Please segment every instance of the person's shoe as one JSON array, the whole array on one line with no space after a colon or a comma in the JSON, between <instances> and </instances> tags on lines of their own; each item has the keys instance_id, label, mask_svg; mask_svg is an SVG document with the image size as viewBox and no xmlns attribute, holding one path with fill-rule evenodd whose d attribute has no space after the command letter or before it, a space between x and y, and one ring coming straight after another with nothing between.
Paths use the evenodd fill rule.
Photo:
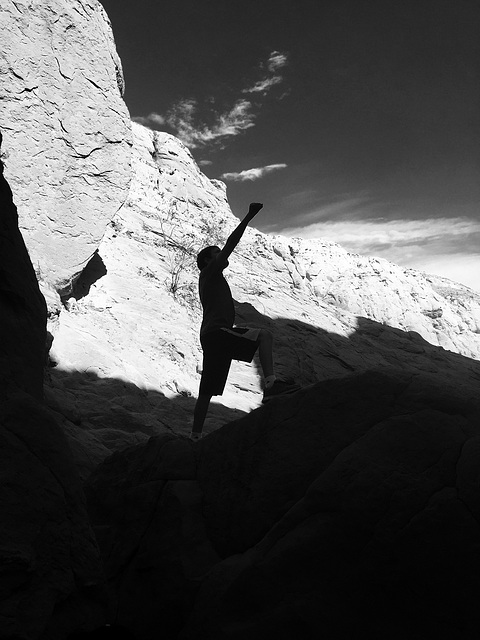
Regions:
<instances>
[{"instance_id":1,"label":"person's shoe","mask_svg":"<svg viewBox=\"0 0 480 640\"><path fill-rule=\"evenodd\" d=\"M293 379L280 380L276 379L272 386L265 390L263 396L262 403L266 403L273 398L278 396L290 394L298 391L301 387L295 383Z\"/></svg>"},{"instance_id":2,"label":"person's shoe","mask_svg":"<svg viewBox=\"0 0 480 640\"><path fill-rule=\"evenodd\" d=\"M203 436L202 432L197 432L191 431L189 436L191 440L196 441L200 440Z\"/></svg>"}]
</instances>

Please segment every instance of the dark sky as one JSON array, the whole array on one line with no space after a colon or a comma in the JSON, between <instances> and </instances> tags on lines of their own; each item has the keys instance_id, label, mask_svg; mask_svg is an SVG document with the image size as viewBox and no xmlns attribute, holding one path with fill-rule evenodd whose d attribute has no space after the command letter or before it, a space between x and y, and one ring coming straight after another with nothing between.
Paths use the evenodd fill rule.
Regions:
<instances>
[{"instance_id":1,"label":"dark sky","mask_svg":"<svg viewBox=\"0 0 480 640\"><path fill-rule=\"evenodd\" d=\"M461 262L479 258L475 265L480 283L480 2L465 0L275 0L220 1L178 0L172 3L142 0L103 0L103 4L111 20L126 79L126 101L132 117L152 128L167 130L185 140L208 177L225 179L232 208L240 216L252 199L266 203L257 225L262 230L308 236L325 235L354 250L421 267L449 261L457 271ZM262 170L238 175L253 168Z\"/></svg>"}]
</instances>

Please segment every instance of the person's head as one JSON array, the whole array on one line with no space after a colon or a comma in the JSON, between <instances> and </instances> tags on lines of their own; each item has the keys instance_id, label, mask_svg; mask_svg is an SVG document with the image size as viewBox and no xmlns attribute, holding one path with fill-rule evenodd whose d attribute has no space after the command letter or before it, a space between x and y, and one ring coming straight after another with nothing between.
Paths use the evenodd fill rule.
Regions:
<instances>
[{"instance_id":1,"label":"person's head","mask_svg":"<svg viewBox=\"0 0 480 640\"><path fill-rule=\"evenodd\" d=\"M208 265L208 263L222 250L217 246L208 246L200 251L197 256L197 265L200 271Z\"/></svg>"}]
</instances>

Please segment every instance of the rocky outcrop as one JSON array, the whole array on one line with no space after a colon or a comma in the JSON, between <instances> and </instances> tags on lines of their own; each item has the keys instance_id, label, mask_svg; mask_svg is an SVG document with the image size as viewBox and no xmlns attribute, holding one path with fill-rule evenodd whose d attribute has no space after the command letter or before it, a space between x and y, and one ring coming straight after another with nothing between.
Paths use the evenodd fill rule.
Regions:
<instances>
[{"instance_id":1,"label":"rocky outcrop","mask_svg":"<svg viewBox=\"0 0 480 640\"><path fill-rule=\"evenodd\" d=\"M6 157L6 174L15 192L21 227L34 266L40 278L62 293L69 292L72 282L95 252L109 222L127 197L130 181L130 157L131 129L128 112L122 99L123 77L108 18L98 0L52 1L28 2L20 0L4 4L0 13L2 44L0 55L0 119L4 136L4 153Z\"/></svg>"},{"instance_id":2,"label":"rocky outcrop","mask_svg":"<svg viewBox=\"0 0 480 640\"><path fill-rule=\"evenodd\" d=\"M400 638L474 638L480 622L477 603L480 592L478 547L480 504L478 500L478 464L480 409L475 379L463 380L463 388L438 382L435 377L388 368L328 380L272 402L196 443L170 436L153 438L147 443L113 455L92 475L87 488L91 516L102 548L118 620L146 640L156 638L160 628L165 638L208 639L349 637Z\"/></svg>"},{"instance_id":3,"label":"rocky outcrop","mask_svg":"<svg viewBox=\"0 0 480 640\"><path fill-rule=\"evenodd\" d=\"M15 392L21 390L38 399L43 398L43 371L46 359L46 318L47 312L44 298L40 292L33 268L18 226L18 216L10 187L3 175L3 166L0 159L0 326L2 338L0 345L0 400L4 400ZM0 131L0 151L2 147L2 135Z\"/></svg>"},{"instance_id":4,"label":"rocky outcrop","mask_svg":"<svg viewBox=\"0 0 480 640\"><path fill-rule=\"evenodd\" d=\"M0 404L0 464L2 479L0 494L1 521L0 526L0 588L1 592L0 617L0 636L3 640L21 638L27 640L62 640L73 630L94 628L105 621L107 615L103 589L104 579L97 543L91 529L85 507L85 499L76 468L63 432L50 413L30 396L20 393Z\"/></svg>"},{"instance_id":5,"label":"rocky outcrop","mask_svg":"<svg viewBox=\"0 0 480 640\"><path fill-rule=\"evenodd\" d=\"M208 244L222 244L237 221L229 209L223 185L204 176L183 144L171 136L134 124L133 177L129 199L109 226L97 252L97 275L70 299L61 314L51 355L57 366L51 370L47 391L48 401L64 424L85 477L108 453L158 434L189 433L202 360L198 334L201 319L197 291L196 251ZM226 273L237 301L237 323L264 326L274 332L277 373L295 377L302 385L386 365L436 375L447 381L452 366L458 367L458 376L469 376L473 360L480 357L480 296L466 287L380 260L351 254L332 242L304 241L264 234L249 228L232 258ZM257 364L234 363L225 392L208 416L204 431L211 431L259 405L261 398L261 381Z\"/></svg>"},{"instance_id":6,"label":"rocky outcrop","mask_svg":"<svg viewBox=\"0 0 480 640\"><path fill-rule=\"evenodd\" d=\"M46 356L46 306L36 281L35 274L19 229L16 209L10 188L0 170L0 329L2 337L0 355L0 639L62 640L70 630L84 626L90 628L105 619L105 610L99 592L104 582L97 545L86 514L85 501L78 474L63 431L43 404L43 373Z\"/></svg>"},{"instance_id":7,"label":"rocky outcrop","mask_svg":"<svg viewBox=\"0 0 480 640\"><path fill-rule=\"evenodd\" d=\"M104 457L115 450L157 434L186 432L189 428L198 384L201 356L198 334L199 311L197 295L195 252L206 242L211 244L224 240L235 223L227 202L224 184L209 180L199 169L190 153L182 143L170 135L151 131L134 123L135 141L133 152L134 176L130 198L109 227L98 249L99 275L84 289L76 288L61 314L51 354L55 367L50 370L46 390L49 404L63 422L83 474L87 475ZM210 428L218 427L239 416L234 412L255 405L257 401L237 404L235 392L228 406L214 406L209 419ZM258 388L257 377L252 374L250 384Z\"/></svg>"},{"instance_id":8,"label":"rocky outcrop","mask_svg":"<svg viewBox=\"0 0 480 640\"><path fill-rule=\"evenodd\" d=\"M183 437L190 430L201 361L195 254L205 244L222 244L237 221L229 209L224 185L203 175L187 149L174 137L134 125L133 176L129 199L124 203L130 179L130 124L121 96L123 81L107 18L97 0L29 2L18 0L0 12L2 35L0 113L6 132L7 174L13 184L28 248L58 323L45 387L48 409L41 403L41 376L45 353L45 306L16 223L16 213L7 184L1 180L0 324L5 338L0 349L1 589L0 636L6 640L63 640L71 630L90 630L105 620L106 601L98 547L88 522L76 467L88 481L89 509L106 568L113 619L141 638L230 639L278 637L474 638L479 625L478 505L480 297L465 287L381 261L351 254L333 243L273 237L248 229L229 270L239 323L268 327L276 337L276 372L294 376L306 389L257 410L262 394L257 364L235 364L222 403L213 404L205 429L208 437L195 444ZM65 308L60 308L58 292L65 294Z\"/></svg>"}]
</instances>

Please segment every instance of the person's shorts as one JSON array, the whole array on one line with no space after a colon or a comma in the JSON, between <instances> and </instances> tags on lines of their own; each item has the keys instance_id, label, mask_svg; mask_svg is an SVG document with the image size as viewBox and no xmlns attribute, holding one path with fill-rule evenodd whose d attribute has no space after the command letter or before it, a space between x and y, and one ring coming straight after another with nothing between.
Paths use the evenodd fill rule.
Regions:
<instances>
[{"instance_id":1,"label":"person's shorts","mask_svg":"<svg viewBox=\"0 0 480 640\"><path fill-rule=\"evenodd\" d=\"M201 343L203 351L203 368L199 391L199 395L222 395L226 383L232 359L251 363L259 345L259 337L260 329L242 328L233 328L231 329L222 329L211 332L201 337Z\"/></svg>"}]
</instances>

